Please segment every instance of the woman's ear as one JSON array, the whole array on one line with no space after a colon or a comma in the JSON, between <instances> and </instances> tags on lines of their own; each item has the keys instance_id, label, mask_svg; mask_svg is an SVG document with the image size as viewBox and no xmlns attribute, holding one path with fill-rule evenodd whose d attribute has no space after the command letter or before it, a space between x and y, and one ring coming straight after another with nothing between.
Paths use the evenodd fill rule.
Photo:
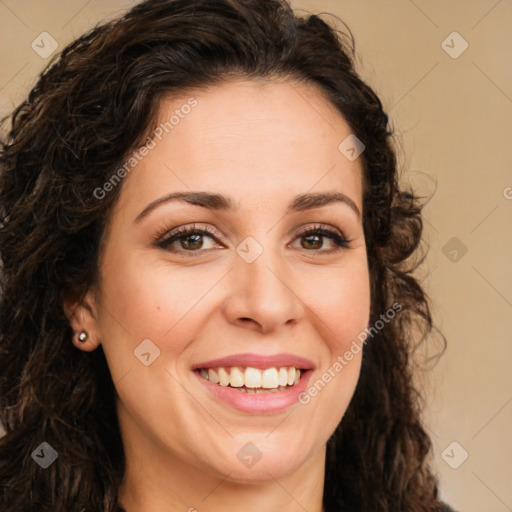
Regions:
<instances>
[{"instance_id":1,"label":"woman's ear","mask_svg":"<svg viewBox=\"0 0 512 512\"><path fill-rule=\"evenodd\" d=\"M66 295L63 300L63 308L73 331L72 343L81 350L89 352L94 350L101 344L97 322L97 309L93 291L89 290L84 297L77 298L76 296Z\"/></svg>"}]
</instances>

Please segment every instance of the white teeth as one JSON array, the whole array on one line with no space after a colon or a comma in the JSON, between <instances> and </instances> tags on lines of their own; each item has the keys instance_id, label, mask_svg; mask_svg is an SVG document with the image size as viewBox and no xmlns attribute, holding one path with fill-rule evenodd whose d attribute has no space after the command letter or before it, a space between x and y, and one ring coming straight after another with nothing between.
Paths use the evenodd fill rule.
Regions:
<instances>
[{"instance_id":1,"label":"white teeth","mask_svg":"<svg viewBox=\"0 0 512 512\"><path fill-rule=\"evenodd\" d=\"M238 388L244 386L244 375L239 367L233 367L231 368L230 377L230 383L231 387L236 387Z\"/></svg>"},{"instance_id":2,"label":"white teeth","mask_svg":"<svg viewBox=\"0 0 512 512\"><path fill-rule=\"evenodd\" d=\"M216 369L209 368L208 371L208 380L209 380L214 383L218 384L220 381L218 373L214 370Z\"/></svg>"},{"instance_id":3,"label":"white teeth","mask_svg":"<svg viewBox=\"0 0 512 512\"><path fill-rule=\"evenodd\" d=\"M260 370L254 368L248 367L245 371L245 386L248 388L260 388L262 383L262 375Z\"/></svg>"},{"instance_id":4,"label":"white teeth","mask_svg":"<svg viewBox=\"0 0 512 512\"><path fill-rule=\"evenodd\" d=\"M296 372L294 367L289 367L287 372L288 374L288 379L287 384L289 385L293 385L295 380L295 374Z\"/></svg>"},{"instance_id":5,"label":"white teeth","mask_svg":"<svg viewBox=\"0 0 512 512\"><path fill-rule=\"evenodd\" d=\"M288 382L288 372L286 368L280 368L279 371L278 377L279 385L282 386L286 386Z\"/></svg>"},{"instance_id":6,"label":"white teeth","mask_svg":"<svg viewBox=\"0 0 512 512\"><path fill-rule=\"evenodd\" d=\"M219 382L221 386L228 386L230 382L230 378L228 374L224 368L222 367L220 367L218 371L219 378L220 382Z\"/></svg>"},{"instance_id":7,"label":"white teeth","mask_svg":"<svg viewBox=\"0 0 512 512\"><path fill-rule=\"evenodd\" d=\"M279 384L278 379L278 374L276 368L270 368L264 370L262 376L262 387L266 389L273 389L277 388Z\"/></svg>"},{"instance_id":8,"label":"white teeth","mask_svg":"<svg viewBox=\"0 0 512 512\"><path fill-rule=\"evenodd\" d=\"M301 375L301 370L294 367L268 368L263 370L251 367L244 368L236 367L227 368L223 367L200 369L200 375L211 382L223 386L231 386L245 392L253 393L260 392L257 390L271 390L271 392L277 392L298 383Z\"/></svg>"}]
</instances>

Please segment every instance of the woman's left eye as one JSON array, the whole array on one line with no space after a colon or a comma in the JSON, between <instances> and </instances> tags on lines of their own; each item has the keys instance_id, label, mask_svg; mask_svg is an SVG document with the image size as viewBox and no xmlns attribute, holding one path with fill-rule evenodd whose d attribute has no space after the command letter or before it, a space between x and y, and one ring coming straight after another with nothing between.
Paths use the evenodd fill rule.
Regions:
<instances>
[{"instance_id":1,"label":"woman's left eye","mask_svg":"<svg viewBox=\"0 0 512 512\"><path fill-rule=\"evenodd\" d=\"M195 255L201 252L202 249L207 250L222 247L217 241L215 235L206 228L200 229L193 227L185 227L177 230L167 235L161 240L157 241L155 245L168 251L178 253L188 253L188 255ZM295 248L303 249L309 252L330 253L345 249L349 247L350 241L336 231L319 226L301 231L295 238L294 242L300 242L300 247ZM327 239L330 247L326 249L324 245ZM205 238L210 239L210 244L205 244Z\"/></svg>"},{"instance_id":2,"label":"woman's left eye","mask_svg":"<svg viewBox=\"0 0 512 512\"><path fill-rule=\"evenodd\" d=\"M301 249L302 248L310 252L332 253L350 247L350 241L336 231L319 226L318 227L310 228L302 232L297 236L296 240L300 240ZM326 249L322 247L326 239L330 241L330 248ZM324 249L320 251L319 249Z\"/></svg>"}]
</instances>

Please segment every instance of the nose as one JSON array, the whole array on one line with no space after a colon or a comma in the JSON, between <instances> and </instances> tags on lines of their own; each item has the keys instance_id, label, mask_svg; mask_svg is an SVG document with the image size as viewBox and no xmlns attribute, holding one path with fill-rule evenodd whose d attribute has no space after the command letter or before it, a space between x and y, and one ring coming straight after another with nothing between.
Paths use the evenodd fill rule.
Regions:
<instances>
[{"instance_id":1,"label":"nose","mask_svg":"<svg viewBox=\"0 0 512 512\"><path fill-rule=\"evenodd\" d=\"M233 269L230 273L231 281L229 288L229 295L224 304L224 313L230 323L252 329L265 334L272 332L281 327L294 325L303 317L305 309L304 304L296 292L297 283L293 281L291 272L286 268L286 264L278 256L272 257L268 251L264 251L254 262L248 263L241 258L236 259Z\"/></svg>"}]
</instances>

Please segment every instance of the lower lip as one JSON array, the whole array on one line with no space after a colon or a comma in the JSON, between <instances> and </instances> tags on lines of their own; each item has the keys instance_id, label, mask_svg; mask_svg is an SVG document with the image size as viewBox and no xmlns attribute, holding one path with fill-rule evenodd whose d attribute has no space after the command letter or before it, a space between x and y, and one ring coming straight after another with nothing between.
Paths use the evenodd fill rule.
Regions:
<instances>
[{"instance_id":1,"label":"lower lip","mask_svg":"<svg viewBox=\"0 0 512 512\"><path fill-rule=\"evenodd\" d=\"M235 388L228 386L223 386L211 382L201 376L198 372L192 371L200 381L213 395L218 400L240 411L251 414L272 414L282 412L298 402L298 397L305 389L313 371L308 369L302 373L299 383L289 387L283 391L251 394L239 391Z\"/></svg>"}]
</instances>

